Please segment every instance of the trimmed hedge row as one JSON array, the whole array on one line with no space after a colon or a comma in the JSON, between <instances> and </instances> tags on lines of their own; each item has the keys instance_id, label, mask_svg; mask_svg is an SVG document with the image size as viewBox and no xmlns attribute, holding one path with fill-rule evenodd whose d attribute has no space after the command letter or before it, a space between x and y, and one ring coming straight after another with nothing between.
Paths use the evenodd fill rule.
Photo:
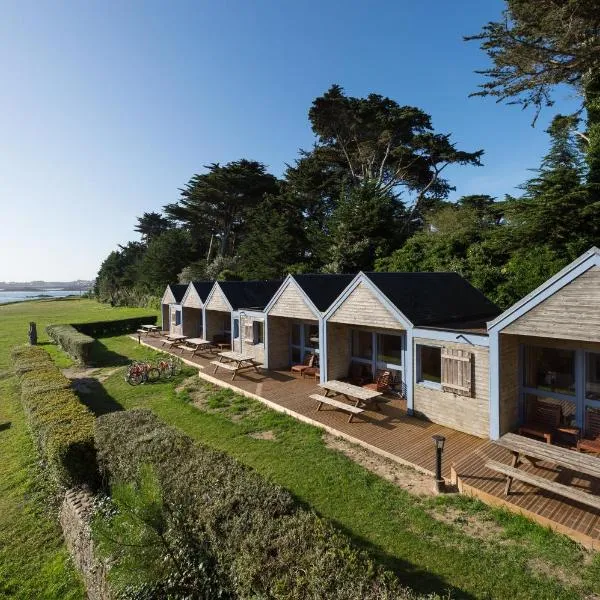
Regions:
<instances>
[{"instance_id":1,"label":"trimmed hedge row","mask_svg":"<svg viewBox=\"0 0 600 600\"><path fill-rule=\"evenodd\" d=\"M56 343L76 361L86 365L91 363L92 351L95 340L91 337L80 332L71 325L67 324L47 325L46 330L50 338Z\"/></svg>"},{"instance_id":2,"label":"trimmed hedge row","mask_svg":"<svg viewBox=\"0 0 600 600\"><path fill-rule=\"evenodd\" d=\"M152 324L156 324L157 320L156 314L116 320L108 321L101 321L85 323L75 323L71 325L81 333L96 338L106 336L124 334L134 332L143 325Z\"/></svg>"},{"instance_id":3,"label":"trimmed hedge row","mask_svg":"<svg viewBox=\"0 0 600 600\"><path fill-rule=\"evenodd\" d=\"M77 396L69 387L69 381L53 364L47 352L39 347L19 347L12 350L13 364L21 384L21 400L33 435L52 483L58 487L70 487L84 483L94 483L97 477L93 432L94 426L94 416L79 400Z\"/></svg>"},{"instance_id":4,"label":"trimmed hedge row","mask_svg":"<svg viewBox=\"0 0 600 600\"><path fill-rule=\"evenodd\" d=\"M217 563L217 571L225 579L224 586L234 598L279 598L289 600L324 598L335 600L388 600L414 597L392 574L375 565L365 553L352 547L348 538L314 513L298 507L289 493L227 455L195 442L189 437L165 424L145 408L100 416L96 422L96 443L100 470L109 484L138 482L142 466L150 465L156 476L165 508L165 516L178 538L190 540L188 554L196 547L208 546Z\"/></svg>"}]
</instances>

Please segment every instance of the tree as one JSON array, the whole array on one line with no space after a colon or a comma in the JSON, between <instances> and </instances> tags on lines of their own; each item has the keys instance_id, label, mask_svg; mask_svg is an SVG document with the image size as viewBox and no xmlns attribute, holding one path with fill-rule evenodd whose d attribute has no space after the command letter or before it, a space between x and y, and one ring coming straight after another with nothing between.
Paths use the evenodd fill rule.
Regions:
<instances>
[{"instance_id":1,"label":"tree","mask_svg":"<svg viewBox=\"0 0 600 600\"><path fill-rule=\"evenodd\" d=\"M483 151L467 152L457 150L448 135L435 133L431 124L431 117L418 108L400 105L391 99L374 93L364 98L347 97L339 85L333 85L324 95L315 99L309 112L309 118L321 151L338 164L345 162L353 184L367 186L383 196L387 194L397 195L401 188L416 195L412 211L417 211L420 201L428 196L445 197L451 187L441 176L444 169L450 164L479 165Z\"/></svg>"},{"instance_id":2,"label":"tree","mask_svg":"<svg viewBox=\"0 0 600 600\"><path fill-rule=\"evenodd\" d=\"M138 270L144 255L145 247L139 242L130 242L124 246L119 246L118 250L111 252L103 262L98 273L95 286L95 293L101 301L107 301L114 305L119 303L126 293L137 284Z\"/></svg>"},{"instance_id":3,"label":"tree","mask_svg":"<svg viewBox=\"0 0 600 600\"><path fill-rule=\"evenodd\" d=\"M135 231L141 234L142 242L147 245L154 239L163 233L172 226L171 221L159 213L155 212L144 212L142 216L137 219L138 222L135 228Z\"/></svg>"},{"instance_id":4,"label":"tree","mask_svg":"<svg viewBox=\"0 0 600 600\"><path fill-rule=\"evenodd\" d=\"M243 225L248 214L263 198L267 194L275 194L278 190L276 177L266 172L266 166L258 162L242 159L222 166L216 162L205 167L209 172L194 175L182 190L179 202L165 206L167 216L183 225L191 233L194 240L203 239L203 248L208 248L207 260L211 259L213 246L218 256L233 255L235 247L243 238ZM215 238L218 242L213 244Z\"/></svg>"},{"instance_id":5,"label":"tree","mask_svg":"<svg viewBox=\"0 0 600 600\"><path fill-rule=\"evenodd\" d=\"M178 275L186 265L190 264L193 258L192 246L189 233L181 229L175 228L166 231L155 239L149 244L141 262L138 273L138 284L145 290L157 295L162 293L166 285L177 280Z\"/></svg>"}]
</instances>

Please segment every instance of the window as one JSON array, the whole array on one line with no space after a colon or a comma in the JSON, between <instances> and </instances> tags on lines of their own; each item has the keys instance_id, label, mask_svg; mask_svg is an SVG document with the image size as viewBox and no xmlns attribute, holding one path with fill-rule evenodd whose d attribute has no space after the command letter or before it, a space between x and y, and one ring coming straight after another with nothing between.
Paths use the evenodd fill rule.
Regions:
<instances>
[{"instance_id":1,"label":"window","mask_svg":"<svg viewBox=\"0 0 600 600\"><path fill-rule=\"evenodd\" d=\"M379 334L378 337L378 347L377 362L382 364L382 367L389 364L401 366L402 364L402 337L393 335Z\"/></svg>"},{"instance_id":2,"label":"window","mask_svg":"<svg viewBox=\"0 0 600 600\"><path fill-rule=\"evenodd\" d=\"M238 339L240 337L240 333L239 324L240 326L239 318L235 318L234 321L234 328L233 335L234 339Z\"/></svg>"},{"instance_id":3,"label":"window","mask_svg":"<svg viewBox=\"0 0 600 600\"><path fill-rule=\"evenodd\" d=\"M600 353L586 353L586 391L585 395L588 400L600 400Z\"/></svg>"},{"instance_id":4,"label":"window","mask_svg":"<svg viewBox=\"0 0 600 600\"><path fill-rule=\"evenodd\" d=\"M562 349L532 346L526 346L524 350L525 367L524 372L524 387L542 390L564 395L575 395L575 351Z\"/></svg>"},{"instance_id":5,"label":"window","mask_svg":"<svg viewBox=\"0 0 600 600\"><path fill-rule=\"evenodd\" d=\"M264 343L264 321L253 321L253 340L254 344L260 344Z\"/></svg>"},{"instance_id":6,"label":"window","mask_svg":"<svg viewBox=\"0 0 600 600\"><path fill-rule=\"evenodd\" d=\"M359 330L352 330L352 358L372 361L372 353L373 335L371 332Z\"/></svg>"},{"instance_id":7,"label":"window","mask_svg":"<svg viewBox=\"0 0 600 600\"><path fill-rule=\"evenodd\" d=\"M306 351L311 351L319 346L319 332L318 325L314 324L304 324L304 346Z\"/></svg>"},{"instance_id":8,"label":"window","mask_svg":"<svg viewBox=\"0 0 600 600\"><path fill-rule=\"evenodd\" d=\"M176 310L175 313L175 325L177 326L181 324L181 310Z\"/></svg>"},{"instance_id":9,"label":"window","mask_svg":"<svg viewBox=\"0 0 600 600\"><path fill-rule=\"evenodd\" d=\"M441 384L441 349L440 347L417 345L418 360L417 364L418 366L417 381L422 382L438 384Z\"/></svg>"}]
</instances>

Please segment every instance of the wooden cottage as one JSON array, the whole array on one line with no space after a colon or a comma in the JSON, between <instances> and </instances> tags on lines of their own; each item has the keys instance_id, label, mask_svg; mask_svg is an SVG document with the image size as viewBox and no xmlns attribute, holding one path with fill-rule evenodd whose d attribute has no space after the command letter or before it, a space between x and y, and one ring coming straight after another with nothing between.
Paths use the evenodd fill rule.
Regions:
<instances>
[{"instance_id":1,"label":"wooden cottage","mask_svg":"<svg viewBox=\"0 0 600 600\"><path fill-rule=\"evenodd\" d=\"M580 433L584 433L591 422L600 420L600 250L594 247L488 324L490 343L490 437L495 440L506 432L525 427L527 433L541 436L544 430L572 444Z\"/></svg>"},{"instance_id":2,"label":"wooden cottage","mask_svg":"<svg viewBox=\"0 0 600 600\"><path fill-rule=\"evenodd\" d=\"M315 369L319 366L323 314L353 279L354 275L322 274L306 274L304 275L288 275L265 310L268 322L268 356L266 361L270 369L280 369L303 363L308 355L316 356Z\"/></svg>"},{"instance_id":3,"label":"wooden cottage","mask_svg":"<svg viewBox=\"0 0 600 600\"><path fill-rule=\"evenodd\" d=\"M206 339L215 342L230 344L233 350L239 352L250 355L262 364L266 358L265 350L266 342L266 326L264 309L281 284L281 280L263 280L261 281L225 281L215 282L207 298L204 308Z\"/></svg>"},{"instance_id":4,"label":"wooden cottage","mask_svg":"<svg viewBox=\"0 0 600 600\"><path fill-rule=\"evenodd\" d=\"M181 302L182 310L182 333L188 337L197 338L204 338L204 305L215 282L205 281L197 281L189 284Z\"/></svg>"},{"instance_id":5,"label":"wooden cottage","mask_svg":"<svg viewBox=\"0 0 600 600\"><path fill-rule=\"evenodd\" d=\"M187 290L188 285L182 284L169 284L166 288L161 301L162 330L173 334L177 333L182 334L182 311L181 302Z\"/></svg>"},{"instance_id":6,"label":"wooden cottage","mask_svg":"<svg viewBox=\"0 0 600 600\"><path fill-rule=\"evenodd\" d=\"M382 371L391 372L392 390L406 399L408 411L440 424L482 437L489 435L488 338L484 322L500 313L498 307L456 273L359 273L323 316L321 380L346 378L359 385L377 378Z\"/></svg>"}]
</instances>

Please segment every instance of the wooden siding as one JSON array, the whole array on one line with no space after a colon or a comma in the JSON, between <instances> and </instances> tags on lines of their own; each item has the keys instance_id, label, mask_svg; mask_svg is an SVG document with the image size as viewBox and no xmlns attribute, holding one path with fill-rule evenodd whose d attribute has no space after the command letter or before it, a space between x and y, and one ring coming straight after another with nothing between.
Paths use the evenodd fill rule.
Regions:
<instances>
[{"instance_id":1,"label":"wooden siding","mask_svg":"<svg viewBox=\"0 0 600 600\"><path fill-rule=\"evenodd\" d=\"M262 364L264 362L265 352L264 354L265 347L264 343L256 344L253 343L253 334L250 335L249 340L246 336L245 324L250 325L250 331L252 331L252 323L259 318L248 316L244 317L240 316L239 321L240 338L236 340L237 344L237 350L251 356Z\"/></svg>"},{"instance_id":2,"label":"wooden siding","mask_svg":"<svg viewBox=\"0 0 600 600\"><path fill-rule=\"evenodd\" d=\"M204 306L195 288L191 285L190 285L187 292L182 304L185 307L195 308L200 309Z\"/></svg>"},{"instance_id":3,"label":"wooden siding","mask_svg":"<svg viewBox=\"0 0 600 600\"><path fill-rule=\"evenodd\" d=\"M448 426L463 432L485 438L489 437L489 353L487 347L473 346L467 344L443 342L426 338L415 338L413 342L415 359L414 378L416 383L416 368L417 352L416 345L430 345L437 346L451 350L461 350L472 354L472 396L468 397L439 389L433 389L422 384L414 383L414 410L416 414L423 416L436 423Z\"/></svg>"},{"instance_id":4,"label":"wooden siding","mask_svg":"<svg viewBox=\"0 0 600 600\"><path fill-rule=\"evenodd\" d=\"M387 309L369 288L366 284L360 283L350 294L337 310L333 313L328 322L351 324L394 329L404 329L396 317Z\"/></svg>"},{"instance_id":5,"label":"wooden siding","mask_svg":"<svg viewBox=\"0 0 600 600\"><path fill-rule=\"evenodd\" d=\"M344 378L348 376L351 358L351 327L340 323L328 322L327 327L327 376L329 380Z\"/></svg>"},{"instance_id":6,"label":"wooden siding","mask_svg":"<svg viewBox=\"0 0 600 600\"><path fill-rule=\"evenodd\" d=\"M514 430L518 426L519 418L518 396L519 392L519 340L517 336L512 336L504 334L499 334L499 361L500 365L499 382L499 393L500 435Z\"/></svg>"},{"instance_id":7,"label":"wooden siding","mask_svg":"<svg viewBox=\"0 0 600 600\"><path fill-rule=\"evenodd\" d=\"M230 312L230 309L226 300L222 292L219 287L216 287L212 296L210 300L206 305L206 309L216 311Z\"/></svg>"},{"instance_id":8,"label":"wooden siding","mask_svg":"<svg viewBox=\"0 0 600 600\"><path fill-rule=\"evenodd\" d=\"M162 321L161 325L163 331L169 331L170 321L169 322L170 314L170 309L168 304L163 304L161 305L162 317Z\"/></svg>"},{"instance_id":9,"label":"wooden siding","mask_svg":"<svg viewBox=\"0 0 600 600\"><path fill-rule=\"evenodd\" d=\"M182 334L183 329L181 322L178 326L174 324L175 320L175 314L178 309L173 304L169 308L169 330L170 334Z\"/></svg>"},{"instance_id":10,"label":"wooden siding","mask_svg":"<svg viewBox=\"0 0 600 600\"><path fill-rule=\"evenodd\" d=\"M290 331L291 320L286 318L268 315L268 349L269 353L268 362L270 369L280 369L289 367L290 359L289 355Z\"/></svg>"},{"instance_id":11,"label":"wooden siding","mask_svg":"<svg viewBox=\"0 0 600 600\"><path fill-rule=\"evenodd\" d=\"M206 332L205 336L208 341L212 341L215 335L222 335L224 331L223 326L224 318L230 318L230 312L225 313L221 311L206 310L205 316L206 320L205 326Z\"/></svg>"},{"instance_id":12,"label":"wooden siding","mask_svg":"<svg viewBox=\"0 0 600 600\"><path fill-rule=\"evenodd\" d=\"M162 300L162 304L168 305L176 302L176 300L169 286L167 286L163 295Z\"/></svg>"},{"instance_id":13,"label":"wooden siding","mask_svg":"<svg viewBox=\"0 0 600 600\"><path fill-rule=\"evenodd\" d=\"M313 320L319 317L313 311L306 302L301 292L298 288L296 283L291 280L269 312L269 315L299 319L306 319Z\"/></svg>"},{"instance_id":14,"label":"wooden siding","mask_svg":"<svg viewBox=\"0 0 600 600\"><path fill-rule=\"evenodd\" d=\"M183 321L182 334L191 337L200 337L202 334L202 310L198 308L191 308L187 306L182 306L182 317Z\"/></svg>"},{"instance_id":15,"label":"wooden siding","mask_svg":"<svg viewBox=\"0 0 600 600\"><path fill-rule=\"evenodd\" d=\"M600 331L600 267L594 266L502 330L505 333L554 338L565 338L574 340L591 341L598 340L598 331Z\"/></svg>"}]
</instances>

